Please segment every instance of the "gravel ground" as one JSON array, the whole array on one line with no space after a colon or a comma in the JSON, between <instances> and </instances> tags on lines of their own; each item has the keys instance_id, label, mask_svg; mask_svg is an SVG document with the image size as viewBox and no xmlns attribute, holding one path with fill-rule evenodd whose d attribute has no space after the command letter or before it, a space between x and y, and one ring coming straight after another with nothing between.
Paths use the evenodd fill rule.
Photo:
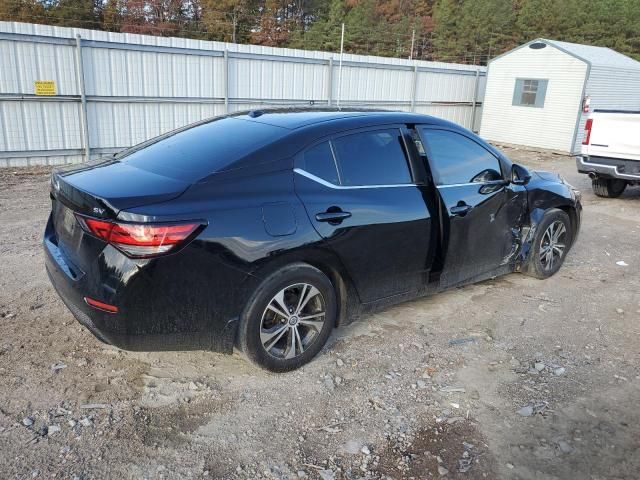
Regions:
<instances>
[{"instance_id":1,"label":"gravel ground","mask_svg":"<svg viewBox=\"0 0 640 480\"><path fill-rule=\"evenodd\" d=\"M47 169L0 170L0 478L144 478L319 479L396 478L633 479L640 470L640 275L640 188L629 189L620 199L600 199L593 196L587 178L576 173L573 158L504 147L512 159L534 168L558 171L583 192L584 215L581 235L560 272L546 282L515 274L396 306L337 330L318 359L295 373L273 375L256 369L238 357L205 352L130 353L103 345L75 321L55 294L45 275L40 240L49 209Z\"/></svg>"}]
</instances>

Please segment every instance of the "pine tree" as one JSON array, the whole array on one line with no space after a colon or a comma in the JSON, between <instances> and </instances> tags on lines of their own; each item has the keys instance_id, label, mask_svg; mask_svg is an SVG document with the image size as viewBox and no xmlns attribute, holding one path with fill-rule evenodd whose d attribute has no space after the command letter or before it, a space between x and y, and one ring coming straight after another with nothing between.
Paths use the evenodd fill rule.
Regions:
<instances>
[{"instance_id":1,"label":"pine tree","mask_svg":"<svg viewBox=\"0 0 640 480\"><path fill-rule=\"evenodd\" d=\"M459 62L478 63L534 38L540 37L609 47L640 59L640 0L473 0L0 0L0 20L8 20L160 35L169 35L330 51L339 51L341 24L345 24L345 48L347 52L405 57L409 56L412 34L415 29L414 58Z\"/></svg>"}]
</instances>

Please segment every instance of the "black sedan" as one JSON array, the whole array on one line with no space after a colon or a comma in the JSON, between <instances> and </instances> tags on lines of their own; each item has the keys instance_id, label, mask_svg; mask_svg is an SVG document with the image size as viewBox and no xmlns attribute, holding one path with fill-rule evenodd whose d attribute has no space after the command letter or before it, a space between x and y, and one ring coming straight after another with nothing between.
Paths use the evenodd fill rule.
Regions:
<instances>
[{"instance_id":1,"label":"black sedan","mask_svg":"<svg viewBox=\"0 0 640 480\"><path fill-rule=\"evenodd\" d=\"M163 135L102 161L57 169L51 176L52 211L45 232L46 269L57 292L78 320L103 341L130 350L209 349L230 353L236 346L256 364L273 371L292 370L309 361L321 350L333 328L372 310L414 297L516 271L544 279L558 271L579 231L581 213L580 194L556 174L528 171L471 132L449 122L428 116L396 112L308 109L245 112L204 121Z\"/></svg>"}]
</instances>

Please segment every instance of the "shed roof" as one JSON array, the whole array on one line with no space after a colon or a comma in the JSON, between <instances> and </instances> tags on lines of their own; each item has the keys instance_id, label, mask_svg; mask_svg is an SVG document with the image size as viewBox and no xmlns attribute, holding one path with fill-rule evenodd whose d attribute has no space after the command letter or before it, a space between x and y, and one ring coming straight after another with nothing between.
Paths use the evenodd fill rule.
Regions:
<instances>
[{"instance_id":1,"label":"shed roof","mask_svg":"<svg viewBox=\"0 0 640 480\"><path fill-rule=\"evenodd\" d=\"M568 42L538 38L517 47L509 51L497 56L489 61L492 62L499 58L506 56L515 51L535 43L544 43L552 46L589 64L592 66L614 68L629 70L636 70L640 71L640 62L637 61L610 48L572 43Z\"/></svg>"},{"instance_id":2,"label":"shed roof","mask_svg":"<svg viewBox=\"0 0 640 480\"><path fill-rule=\"evenodd\" d=\"M542 41L556 47L592 64L592 66L598 66L640 70L640 62L637 61L610 48L572 43L560 41L543 39L539 39L536 41Z\"/></svg>"}]
</instances>

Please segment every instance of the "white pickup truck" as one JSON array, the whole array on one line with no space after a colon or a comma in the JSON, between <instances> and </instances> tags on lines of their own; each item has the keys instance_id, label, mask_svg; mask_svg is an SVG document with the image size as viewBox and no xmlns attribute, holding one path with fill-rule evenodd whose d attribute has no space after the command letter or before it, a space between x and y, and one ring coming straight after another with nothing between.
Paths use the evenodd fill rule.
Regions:
<instances>
[{"instance_id":1,"label":"white pickup truck","mask_svg":"<svg viewBox=\"0 0 640 480\"><path fill-rule=\"evenodd\" d=\"M592 186L595 194L602 197L617 197L622 193L628 184L640 183L640 111L594 110L586 122L581 151L581 155L576 158L579 173L587 173L592 180Z\"/></svg>"}]
</instances>

